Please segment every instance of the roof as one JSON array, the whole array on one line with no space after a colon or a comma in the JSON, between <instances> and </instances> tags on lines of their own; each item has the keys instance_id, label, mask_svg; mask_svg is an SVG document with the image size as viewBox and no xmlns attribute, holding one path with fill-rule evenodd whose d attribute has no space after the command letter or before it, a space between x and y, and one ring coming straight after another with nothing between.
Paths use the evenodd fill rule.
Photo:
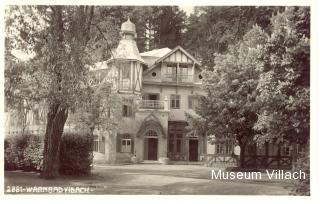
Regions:
<instances>
[{"instance_id":1,"label":"roof","mask_svg":"<svg viewBox=\"0 0 320 204\"><path fill-rule=\"evenodd\" d=\"M122 39L119 43L118 47L117 48L112 54L112 59L124 59L133 60L137 60L143 63L145 63L143 59L141 57L139 51L137 47L136 41L128 39Z\"/></svg>"},{"instance_id":2,"label":"roof","mask_svg":"<svg viewBox=\"0 0 320 204\"><path fill-rule=\"evenodd\" d=\"M126 22L122 23L121 27L121 31L123 32L136 33L136 29L135 24L134 24L131 22L129 16L128 19Z\"/></svg>"},{"instance_id":3,"label":"roof","mask_svg":"<svg viewBox=\"0 0 320 204\"><path fill-rule=\"evenodd\" d=\"M144 56L149 57L156 57L160 58L162 57L171 51L171 49L170 49L166 47L167 48L155 49L147 52L141 53L139 54L144 57Z\"/></svg>"},{"instance_id":4,"label":"roof","mask_svg":"<svg viewBox=\"0 0 320 204\"><path fill-rule=\"evenodd\" d=\"M141 56L148 65L148 66L152 66L156 61L158 59L165 55L172 50L170 49L166 47L167 48L155 49L147 52L141 53L140 54Z\"/></svg>"},{"instance_id":5,"label":"roof","mask_svg":"<svg viewBox=\"0 0 320 204\"><path fill-rule=\"evenodd\" d=\"M168 48L170 51L164 54L164 52L158 52L165 55L163 55L154 61L154 62L146 71L145 69L145 73L147 73L155 68L156 68L157 64L165 59L172 54L178 50L179 50L189 57L190 59L194 61L194 63L199 65L200 67L201 65L201 63L197 60L185 50L180 46L178 46L171 50ZM145 53L141 53L142 56L144 56L149 53L154 54L156 54L159 53L155 50L153 50ZM151 52L156 51L153 53ZM165 49L164 47L163 49ZM161 50L160 48L159 50Z\"/></svg>"},{"instance_id":6,"label":"roof","mask_svg":"<svg viewBox=\"0 0 320 204\"><path fill-rule=\"evenodd\" d=\"M192 56L185 50L180 46L175 47L173 50L172 50L160 58L154 63L156 63L160 62L169 56L173 53L177 51L178 50L182 51L182 52L195 62L196 64L201 65L201 63Z\"/></svg>"}]
</instances>

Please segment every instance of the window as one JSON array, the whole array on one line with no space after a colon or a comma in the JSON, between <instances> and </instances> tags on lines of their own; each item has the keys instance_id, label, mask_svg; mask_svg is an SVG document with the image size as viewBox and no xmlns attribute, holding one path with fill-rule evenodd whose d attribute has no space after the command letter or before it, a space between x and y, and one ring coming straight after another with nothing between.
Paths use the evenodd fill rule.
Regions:
<instances>
[{"instance_id":1,"label":"window","mask_svg":"<svg viewBox=\"0 0 320 204\"><path fill-rule=\"evenodd\" d=\"M233 152L233 145L229 144L227 144L225 145L226 149L225 147L225 153L228 154L232 154Z\"/></svg>"},{"instance_id":2,"label":"window","mask_svg":"<svg viewBox=\"0 0 320 204\"><path fill-rule=\"evenodd\" d=\"M167 67L167 75L176 75L176 72L177 66L172 64L168 64Z\"/></svg>"},{"instance_id":3,"label":"window","mask_svg":"<svg viewBox=\"0 0 320 204\"><path fill-rule=\"evenodd\" d=\"M233 153L233 149L234 147L233 143L229 141L226 141L222 143L217 143L216 146L216 154L220 154L231 155Z\"/></svg>"},{"instance_id":4,"label":"window","mask_svg":"<svg viewBox=\"0 0 320 204\"><path fill-rule=\"evenodd\" d=\"M188 75L188 68L186 67L180 67L179 65L178 72L177 74L180 75L184 76Z\"/></svg>"},{"instance_id":5,"label":"window","mask_svg":"<svg viewBox=\"0 0 320 204\"><path fill-rule=\"evenodd\" d=\"M121 88L124 89L129 89L130 87L131 76L131 72L130 63L126 62L121 64Z\"/></svg>"},{"instance_id":6,"label":"window","mask_svg":"<svg viewBox=\"0 0 320 204\"><path fill-rule=\"evenodd\" d=\"M185 147L186 143L185 134L185 126L188 124L184 123L174 122L169 122L168 127L168 157L173 160L186 160L187 158L187 153Z\"/></svg>"},{"instance_id":7,"label":"window","mask_svg":"<svg viewBox=\"0 0 320 204\"><path fill-rule=\"evenodd\" d=\"M123 105L123 117L132 117L133 115L132 107L128 105Z\"/></svg>"},{"instance_id":8,"label":"window","mask_svg":"<svg viewBox=\"0 0 320 204\"><path fill-rule=\"evenodd\" d=\"M198 105L198 97L196 96L189 96L188 100L189 98L189 107L188 105L189 109L191 109L195 110Z\"/></svg>"},{"instance_id":9,"label":"window","mask_svg":"<svg viewBox=\"0 0 320 204\"><path fill-rule=\"evenodd\" d=\"M156 77L157 73L156 75L156 72L153 72L152 75L152 77Z\"/></svg>"},{"instance_id":10,"label":"window","mask_svg":"<svg viewBox=\"0 0 320 204\"><path fill-rule=\"evenodd\" d=\"M224 144L216 144L216 154L224 154Z\"/></svg>"},{"instance_id":11,"label":"window","mask_svg":"<svg viewBox=\"0 0 320 204\"><path fill-rule=\"evenodd\" d=\"M285 156L290 156L290 146L288 144L284 143L282 149L282 155Z\"/></svg>"},{"instance_id":12,"label":"window","mask_svg":"<svg viewBox=\"0 0 320 204\"><path fill-rule=\"evenodd\" d=\"M131 152L131 147L132 143L131 139L129 135L124 135L122 139L121 140L121 152L126 153Z\"/></svg>"},{"instance_id":13,"label":"window","mask_svg":"<svg viewBox=\"0 0 320 204\"><path fill-rule=\"evenodd\" d=\"M145 134L146 137L158 137L158 135L155 131L151 130L148 130Z\"/></svg>"},{"instance_id":14,"label":"window","mask_svg":"<svg viewBox=\"0 0 320 204\"><path fill-rule=\"evenodd\" d=\"M95 136L94 138L93 151L98 152L99 152L99 140L98 136Z\"/></svg>"},{"instance_id":15,"label":"window","mask_svg":"<svg viewBox=\"0 0 320 204\"><path fill-rule=\"evenodd\" d=\"M173 109L179 109L180 107L180 95L172 95L171 94L170 99L171 103L170 101L171 107Z\"/></svg>"}]
</instances>

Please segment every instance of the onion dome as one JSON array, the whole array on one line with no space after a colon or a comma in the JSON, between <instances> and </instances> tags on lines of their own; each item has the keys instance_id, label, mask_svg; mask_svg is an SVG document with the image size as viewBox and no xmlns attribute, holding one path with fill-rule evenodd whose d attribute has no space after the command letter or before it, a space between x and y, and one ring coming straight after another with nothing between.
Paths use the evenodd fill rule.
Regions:
<instances>
[{"instance_id":1,"label":"onion dome","mask_svg":"<svg viewBox=\"0 0 320 204\"><path fill-rule=\"evenodd\" d=\"M136 35L136 29L135 24L134 24L131 22L129 16L128 19L126 22L122 23L121 27L121 31L124 35L124 33L129 33L135 35Z\"/></svg>"}]
</instances>

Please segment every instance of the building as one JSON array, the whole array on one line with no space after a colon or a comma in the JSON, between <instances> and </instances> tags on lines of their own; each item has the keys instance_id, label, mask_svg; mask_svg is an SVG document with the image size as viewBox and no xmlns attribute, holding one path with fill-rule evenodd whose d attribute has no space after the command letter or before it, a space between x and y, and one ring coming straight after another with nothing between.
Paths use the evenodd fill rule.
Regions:
<instances>
[{"instance_id":1,"label":"building","mask_svg":"<svg viewBox=\"0 0 320 204\"><path fill-rule=\"evenodd\" d=\"M113 79L114 89L118 94L126 96L135 95L141 98L137 110L133 112L131 107L127 105L123 105L123 121L119 131L113 136L98 136L95 147L97 151L105 154L99 156L109 162L129 161L133 154L139 161L146 160L157 160L162 157L169 157L170 160L199 161L201 155L205 153L207 141L194 134L188 134L185 112L192 113L194 108L197 104L197 97L205 93L201 90L201 63L180 46L173 49L166 48L158 49L143 53L139 53L135 40L136 36L136 29L134 24L129 19L121 25L121 39L118 46L111 59L104 62L100 62L94 70L97 76L105 76ZM104 81L100 77L99 81ZM98 135L102 134L97 132Z\"/></svg>"},{"instance_id":2,"label":"building","mask_svg":"<svg viewBox=\"0 0 320 204\"><path fill-rule=\"evenodd\" d=\"M199 135L194 131L186 129L187 124L185 113L193 114L198 102L198 97L205 94L201 87L201 63L179 45L173 49L163 48L140 53L135 40L137 36L135 26L129 19L121 25L121 39L117 48L109 60L97 63L92 70L96 78L96 85L107 79L112 81L112 91L124 97L124 98L134 96L140 100L134 101L128 101L122 105L122 120L117 131L105 131L95 130L94 156L96 161L112 163L130 162L133 156L137 161L152 160L157 161L167 157L172 161L206 161L207 164L212 165L219 163L234 165L237 161L234 152L235 141L227 140L217 140L213 143L208 142L209 135ZM246 162L250 165L264 164L266 162L271 165L292 165L292 152L297 150L290 145L266 145L262 147L248 147ZM43 133L45 129L45 112L37 109L26 116L30 122L26 128L30 133L39 134ZM7 115L6 134L18 134L21 129L17 128L20 124L13 124L15 118L13 113ZM133 109L134 104L138 104L136 109ZM66 124L66 129L71 128Z\"/></svg>"}]
</instances>

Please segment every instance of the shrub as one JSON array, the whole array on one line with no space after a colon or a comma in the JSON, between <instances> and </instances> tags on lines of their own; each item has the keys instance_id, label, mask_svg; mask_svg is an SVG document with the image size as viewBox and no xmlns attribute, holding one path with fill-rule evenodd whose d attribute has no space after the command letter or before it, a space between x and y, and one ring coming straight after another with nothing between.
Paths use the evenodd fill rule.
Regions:
<instances>
[{"instance_id":1,"label":"shrub","mask_svg":"<svg viewBox=\"0 0 320 204\"><path fill-rule=\"evenodd\" d=\"M14 170L35 171L40 170L41 168L43 150L42 146L42 141L39 136L35 135L27 134L29 135L18 135L11 137L5 139L5 150L4 152L5 170Z\"/></svg>"},{"instance_id":2,"label":"shrub","mask_svg":"<svg viewBox=\"0 0 320 204\"><path fill-rule=\"evenodd\" d=\"M86 175L90 173L93 156L93 138L89 135L83 135L71 133L63 135L60 146L60 173L67 175Z\"/></svg>"},{"instance_id":3,"label":"shrub","mask_svg":"<svg viewBox=\"0 0 320 204\"><path fill-rule=\"evenodd\" d=\"M29 140L28 145L24 150L23 158L24 168L25 170L29 170L31 171L35 170L37 171L41 171L43 166L43 143L40 137L34 137L33 139Z\"/></svg>"},{"instance_id":4,"label":"shrub","mask_svg":"<svg viewBox=\"0 0 320 204\"><path fill-rule=\"evenodd\" d=\"M5 152L4 151L5 170L10 171L14 170L33 171L41 171L43 166L43 148L44 144L41 136L33 135L18 135L11 137L7 137L4 142ZM90 135L72 134L64 134L61 141L60 146L60 173L68 175L82 175L90 173L93 156L93 139Z\"/></svg>"},{"instance_id":5,"label":"shrub","mask_svg":"<svg viewBox=\"0 0 320 204\"><path fill-rule=\"evenodd\" d=\"M306 196L310 196L310 158L308 150L307 152L302 153L302 155L300 155L300 157L297 161L295 169L296 171L300 170L306 173L306 179L302 179L295 181L294 187L293 188L291 192L292 195Z\"/></svg>"}]
</instances>

